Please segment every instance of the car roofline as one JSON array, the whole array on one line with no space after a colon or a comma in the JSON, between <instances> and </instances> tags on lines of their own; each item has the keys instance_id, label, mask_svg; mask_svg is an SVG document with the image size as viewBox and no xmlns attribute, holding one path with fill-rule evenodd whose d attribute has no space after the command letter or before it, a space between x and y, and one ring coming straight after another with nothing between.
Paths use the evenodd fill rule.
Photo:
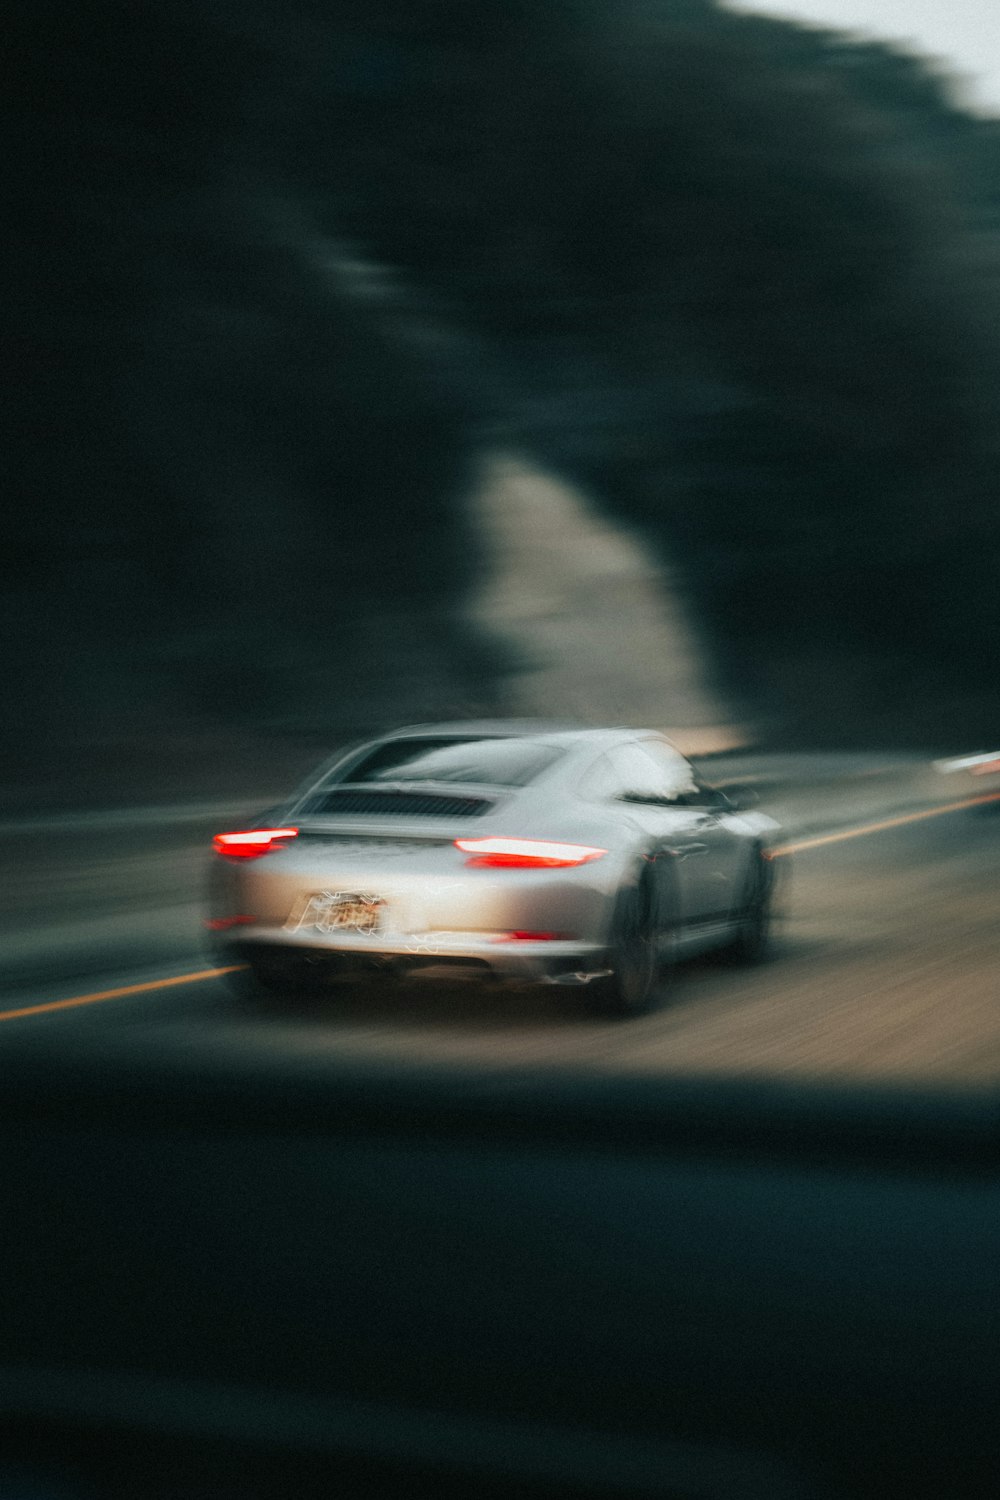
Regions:
<instances>
[{"instance_id":1,"label":"car roofline","mask_svg":"<svg viewBox=\"0 0 1000 1500\"><path fill-rule=\"evenodd\" d=\"M614 726L570 725L565 721L533 719L451 721L410 725L386 733L370 735L345 746L326 759L309 777L298 784L283 806L296 806L342 762L370 747L399 740L422 738L453 737L458 740L467 737L536 739L565 746L571 756L575 748L580 756L586 749L595 754L625 740L640 738L657 738L669 742L660 730L622 725ZM540 773L544 778L554 767Z\"/></svg>"},{"instance_id":2,"label":"car roofline","mask_svg":"<svg viewBox=\"0 0 1000 1500\"><path fill-rule=\"evenodd\" d=\"M372 744L410 738L454 737L458 739L467 737L578 740L588 743L610 743L618 739L649 738L668 739L660 730L643 726L615 725L591 725L563 720L531 719L455 721L409 725L383 734L369 736L362 744Z\"/></svg>"},{"instance_id":3,"label":"car roofline","mask_svg":"<svg viewBox=\"0 0 1000 1500\"><path fill-rule=\"evenodd\" d=\"M541 734L561 733L568 734L589 732L589 726L566 720L536 719L523 719L450 721L415 724L370 737L372 742L390 741L399 738L420 738L437 736L507 738L533 738Z\"/></svg>"}]
</instances>

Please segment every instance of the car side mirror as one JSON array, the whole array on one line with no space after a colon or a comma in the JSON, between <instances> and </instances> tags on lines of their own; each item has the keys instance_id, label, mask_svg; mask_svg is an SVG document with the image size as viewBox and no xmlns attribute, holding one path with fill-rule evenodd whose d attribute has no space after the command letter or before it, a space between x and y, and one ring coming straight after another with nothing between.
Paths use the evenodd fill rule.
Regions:
<instances>
[{"instance_id":1,"label":"car side mirror","mask_svg":"<svg viewBox=\"0 0 1000 1500\"><path fill-rule=\"evenodd\" d=\"M726 787L725 791L720 794L727 805L726 810L735 813L750 811L759 805L759 794L752 786L741 784L735 784Z\"/></svg>"}]
</instances>

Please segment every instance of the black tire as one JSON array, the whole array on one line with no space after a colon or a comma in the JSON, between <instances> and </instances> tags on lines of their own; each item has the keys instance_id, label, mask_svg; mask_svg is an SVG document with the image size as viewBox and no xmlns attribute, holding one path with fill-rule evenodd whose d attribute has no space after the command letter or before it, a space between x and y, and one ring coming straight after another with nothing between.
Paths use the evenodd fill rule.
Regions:
<instances>
[{"instance_id":1,"label":"black tire","mask_svg":"<svg viewBox=\"0 0 1000 1500\"><path fill-rule=\"evenodd\" d=\"M623 887L619 894L613 919L608 951L608 963L612 972L601 982L598 997L601 1007L605 1012L618 1017L638 1016L649 1010L657 991L660 966L657 953L658 930L655 907L655 892L652 880L643 874L635 884Z\"/></svg>"},{"instance_id":2,"label":"black tire","mask_svg":"<svg viewBox=\"0 0 1000 1500\"><path fill-rule=\"evenodd\" d=\"M761 962L767 953L771 932L775 876L774 863L762 850L756 850L748 878L744 898L737 921L736 934L723 951L723 957L727 962L737 965L751 965Z\"/></svg>"},{"instance_id":3,"label":"black tire","mask_svg":"<svg viewBox=\"0 0 1000 1500\"><path fill-rule=\"evenodd\" d=\"M271 1012L294 1008L295 1003L317 995L325 988L326 972L306 957L297 955L286 957L268 955L257 958L243 958L243 967L226 976L229 988L240 1000Z\"/></svg>"}]
</instances>

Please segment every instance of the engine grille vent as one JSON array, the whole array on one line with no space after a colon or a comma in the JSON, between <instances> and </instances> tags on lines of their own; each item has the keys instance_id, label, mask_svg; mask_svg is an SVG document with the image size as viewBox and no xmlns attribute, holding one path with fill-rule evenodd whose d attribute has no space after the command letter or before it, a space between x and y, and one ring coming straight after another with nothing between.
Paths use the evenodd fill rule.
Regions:
<instances>
[{"instance_id":1,"label":"engine grille vent","mask_svg":"<svg viewBox=\"0 0 1000 1500\"><path fill-rule=\"evenodd\" d=\"M318 830L300 827L298 843L309 842L333 849L340 853L360 853L364 855L376 853L381 857L388 855L419 853L438 848L451 848L454 842L449 838L423 837L386 837L378 834L336 833L323 828Z\"/></svg>"},{"instance_id":2,"label":"engine grille vent","mask_svg":"<svg viewBox=\"0 0 1000 1500\"><path fill-rule=\"evenodd\" d=\"M304 810L312 815L333 814L396 816L412 817L474 817L486 812L494 805L492 801L483 798L419 792L344 789L331 791L319 796Z\"/></svg>"}]
</instances>

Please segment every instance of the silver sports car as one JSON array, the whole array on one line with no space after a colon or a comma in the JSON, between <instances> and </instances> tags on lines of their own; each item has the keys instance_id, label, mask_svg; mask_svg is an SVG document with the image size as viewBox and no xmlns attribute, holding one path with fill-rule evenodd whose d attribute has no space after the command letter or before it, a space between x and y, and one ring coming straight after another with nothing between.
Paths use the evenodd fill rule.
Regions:
<instances>
[{"instance_id":1,"label":"silver sports car","mask_svg":"<svg viewBox=\"0 0 1000 1500\"><path fill-rule=\"evenodd\" d=\"M715 947L744 962L758 958L767 939L773 882L771 852L779 825L704 784L680 752L653 730L548 728L526 723L455 723L407 728L343 753L255 826L216 835L208 926L218 962L243 965L240 982L274 996L323 986L336 977L367 971L466 975L531 984L591 985L612 1012L634 1014L647 1007L676 958Z\"/></svg>"}]
</instances>

